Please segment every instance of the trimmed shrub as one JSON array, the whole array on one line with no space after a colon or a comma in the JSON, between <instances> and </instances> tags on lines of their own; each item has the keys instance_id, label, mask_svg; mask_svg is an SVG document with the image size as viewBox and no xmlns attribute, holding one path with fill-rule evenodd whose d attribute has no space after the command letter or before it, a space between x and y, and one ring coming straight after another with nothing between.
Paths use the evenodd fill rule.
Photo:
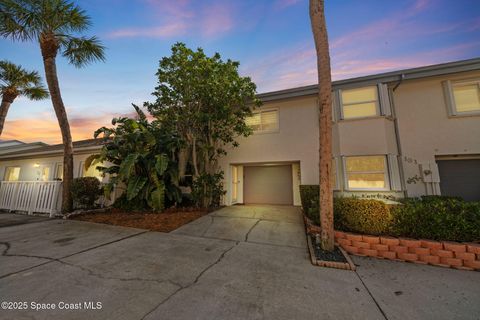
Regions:
<instances>
[{"instance_id":1,"label":"trimmed shrub","mask_svg":"<svg viewBox=\"0 0 480 320\"><path fill-rule=\"evenodd\" d=\"M392 210L393 219L392 232L393 235L415 238L423 238L435 240L464 241L475 241L480 240L480 202L465 202L459 198L449 197L439 197L430 196L417 199L414 198L402 200L403 205L395 206Z\"/></svg>"},{"instance_id":2,"label":"trimmed shrub","mask_svg":"<svg viewBox=\"0 0 480 320\"><path fill-rule=\"evenodd\" d=\"M308 218L312 220L315 224L320 225L319 208L319 185L300 185L300 193L301 201L304 212Z\"/></svg>"},{"instance_id":3,"label":"trimmed shrub","mask_svg":"<svg viewBox=\"0 0 480 320\"><path fill-rule=\"evenodd\" d=\"M435 196L423 196L425 197L403 199L401 205L389 205L379 200L352 198L334 198L334 225L337 230L374 235L386 235L446 241L457 241L464 242L480 240L480 202L467 202L457 197ZM300 192L302 204L305 213L315 224L320 225L319 208L318 202L319 196L319 185L300 185Z\"/></svg>"},{"instance_id":4,"label":"trimmed shrub","mask_svg":"<svg viewBox=\"0 0 480 320\"><path fill-rule=\"evenodd\" d=\"M388 234L392 223L392 214L391 216L389 205L379 200L350 198L334 198L334 224L336 229L346 231L376 235Z\"/></svg>"},{"instance_id":5,"label":"trimmed shrub","mask_svg":"<svg viewBox=\"0 0 480 320\"><path fill-rule=\"evenodd\" d=\"M100 183L98 179L94 177L82 177L73 179L71 191L74 205L75 208L80 209L91 209L95 207L95 203L99 198L101 194L101 188Z\"/></svg>"}]
</instances>

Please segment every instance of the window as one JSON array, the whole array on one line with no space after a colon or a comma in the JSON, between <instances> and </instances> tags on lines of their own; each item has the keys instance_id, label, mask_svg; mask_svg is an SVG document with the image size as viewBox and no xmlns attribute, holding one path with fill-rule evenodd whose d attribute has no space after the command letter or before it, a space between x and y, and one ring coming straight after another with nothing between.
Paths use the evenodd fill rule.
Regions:
<instances>
[{"instance_id":1,"label":"window","mask_svg":"<svg viewBox=\"0 0 480 320\"><path fill-rule=\"evenodd\" d=\"M461 82L451 84L451 92L453 96L452 111L453 114L463 114L480 113L480 80L477 81Z\"/></svg>"},{"instance_id":2,"label":"window","mask_svg":"<svg viewBox=\"0 0 480 320\"><path fill-rule=\"evenodd\" d=\"M100 181L104 180L103 179L102 174L99 170L96 169L97 165L91 165L86 171L85 167L85 163L82 161L80 164L81 175L79 176L84 177L95 177Z\"/></svg>"},{"instance_id":3,"label":"window","mask_svg":"<svg viewBox=\"0 0 480 320\"><path fill-rule=\"evenodd\" d=\"M368 117L377 116L379 113L378 92L376 86L370 86L372 87L356 88L357 89L342 90L341 93L342 111L343 119L347 119Z\"/></svg>"},{"instance_id":4,"label":"window","mask_svg":"<svg viewBox=\"0 0 480 320\"><path fill-rule=\"evenodd\" d=\"M345 158L346 184L348 189L353 190L357 189L360 190L386 190L389 188L387 164L385 156L354 156Z\"/></svg>"},{"instance_id":5,"label":"window","mask_svg":"<svg viewBox=\"0 0 480 320\"><path fill-rule=\"evenodd\" d=\"M50 167L49 167L46 166L42 168L41 175L41 181L49 181L50 175Z\"/></svg>"},{"instance_id":6,"label":"window","mask_svg":"<svg viewBox=\"0 0 480 320\"><path fill-rule=\"evenodd\" d=\"M7 167L5 171L4 181L17 181L19 180L20 172L20 167Z\"/></svg>"},{"instance_id":7,"label":"window","mask_svg":"<svg viewBox=\"0 0 480 320\"><path fill-rule=\"evenodd\" d=\"M63 180L63 164L61 163L57 163L56 166L54 180L61 181Z\"/></svg>"},{"instance_id":8,"label":"window","mask_svg":"<svg viewBox=\"0 0 480 320\"><path fill-rule=\"evenodd\" d=\"M250 117L246 118L246 124L252 128L254 132L274 132L278 131L279 127L279 123L278 110L271 110L267 111L256 112Z\"/></svg>"}]
</instances>

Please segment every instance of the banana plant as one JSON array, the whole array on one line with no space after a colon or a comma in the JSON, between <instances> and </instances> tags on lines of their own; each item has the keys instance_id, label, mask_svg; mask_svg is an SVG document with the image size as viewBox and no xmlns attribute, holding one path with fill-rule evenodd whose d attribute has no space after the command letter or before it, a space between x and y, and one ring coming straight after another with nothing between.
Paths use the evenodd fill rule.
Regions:
<instances>
[{"instance_id":1,"label":"banana plant","mask_svg":"<svg viewBox=\"0 0 480 320\"><path fill-rule=\"evenodd\" d=\"M133 105L138 115L134 118L122 117L112 119L112 128L103 127L97 130L94 135L96 139L102 135L106 142L100 153L89 157L85 162L86 168L96 164L101 164L96 168L109 176L109 181L104 188L106 197L110 198L111 191L120 184L126 187L124 195L129 202L139 203L156 211L162 211L165 206L165 197L173 203L182 201L180 190L174 185L178 178L178 168L175 159L170 156L176 154L176 150L172 150L176 144L172 142L176 137L163 129L159 122L149 122L143 111L138 106Z\"/></svg>"}]
</instances>

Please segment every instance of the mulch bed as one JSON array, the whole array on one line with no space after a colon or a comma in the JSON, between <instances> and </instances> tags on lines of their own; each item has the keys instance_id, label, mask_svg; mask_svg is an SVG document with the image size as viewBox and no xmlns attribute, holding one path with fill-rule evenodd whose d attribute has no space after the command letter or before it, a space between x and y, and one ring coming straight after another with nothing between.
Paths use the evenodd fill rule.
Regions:
<instances>
[{"instance_id":1,"label":"mulch bed","mask_svg":"<svg viewBox=\"0 0 480 320\"><path fill-rule=\"evenodd\" d=\"M174 210L170 209L164 212L159 213L133 212L128 212L118 209L112 209L106 212L83 214L72 216L71 219L120 226L144 229L162 232L170 232L182 226L207 214L206 210L197 209L181 210Z\"/></svg>"},{"instance_id":2,"label":"mulch bed","mask_svg":"<svg viewBox=\"0 0 480 320\"><path fill-rule=\"evenodd\" d=\"M344 255L340 250L338 246L335 246L334 251L331 252L325 251L321 248L320 244L316 242L316 238L314 235L310 235L312 242L312 244L314 251L317 260L330 261L348 263Z\"/></svg>"}]
</instances>

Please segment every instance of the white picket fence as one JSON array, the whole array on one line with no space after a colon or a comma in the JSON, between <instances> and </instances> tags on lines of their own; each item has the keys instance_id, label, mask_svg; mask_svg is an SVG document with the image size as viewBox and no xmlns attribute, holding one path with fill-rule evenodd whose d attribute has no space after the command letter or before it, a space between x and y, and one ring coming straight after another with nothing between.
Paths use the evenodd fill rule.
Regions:
<instances>
[{"instance_id":1,"label":"white picket fence","mask_svg":"<svg viewBox=\"0 0 480 320\"><path fill-rule=\"evenodd\" d=\"M53 217L56 213L60 211L61 206L60 197L62 186L62 181L0 181L0 209L4 210L13 211L25 212L30 215L34 213L46 213Z\"/></svg>"}]
</instances>

